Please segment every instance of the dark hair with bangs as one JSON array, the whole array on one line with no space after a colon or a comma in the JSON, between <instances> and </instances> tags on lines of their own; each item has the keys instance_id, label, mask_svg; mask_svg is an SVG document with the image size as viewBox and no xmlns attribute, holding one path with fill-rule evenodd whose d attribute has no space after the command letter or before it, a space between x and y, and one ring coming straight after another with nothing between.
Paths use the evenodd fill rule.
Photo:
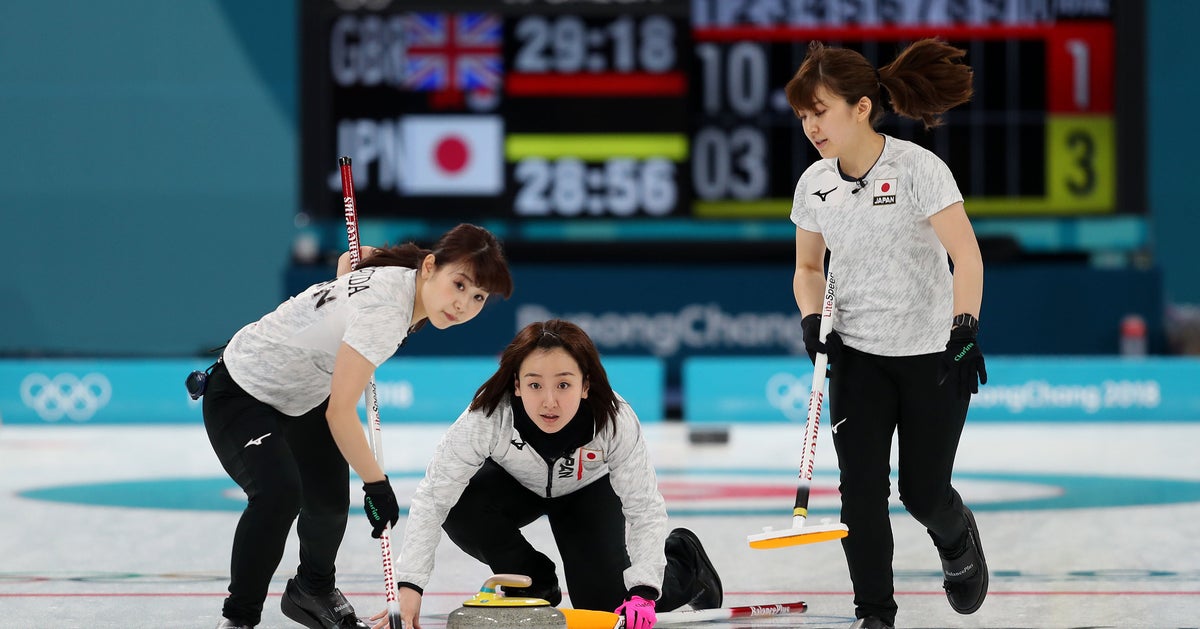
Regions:
<instances>
[{"instance_id":1,"label":"dark hair with bangs","mask_svg":"<svg viewBox=\"0 0 1200 629\"><path fill-rule=\"evenodd\" d=\"M513 283L508 265L499 242L492 233L481 227L465 223L457 226L443 235L431 249L424 249L412 242L377 249L367 256L357 268L391 266L418 268L427 255L434 255L436 265L440 267L449 264L461 263L469 268L477 285L487 293L502 295L506 300L513 293Z\"/></svg>"},{"instance_id":2,"label":"dark hair with bangs","mask_svg":"<svg viewBox=\"0 0 1200 629\"><path fill-rule=\"evenodd\" d=\"M784 89L788 101L798 116L801 110L814 110L816 103L816 91L821 85L853 106L864 96L872 101L870 123L874 128L884 116L882 90L887 89L894 111L901 116L922 121L928 130L941 124L941 114L954 107L969 101L973 93L973 72L969 66L959 62L966 52L937 39L921 39L907 46L891 63L876 70L861 53L848 49L827 47L819 41L811 42L805 60Z\"/></svg>"},{"instance_id":3,"label":"dark hair with bangs","mask_svg":"<svg viewBox=\"0 0 1200 629\"><path fill-rule=\"evenodd\" d=\"M364 258L357 268L395 266L417 269L428 255L432 254L438 267L450 264L461 263L469 268L476 284L490 295L497 294L508 300L513 291L513 283L508 265L499 242L491 232L479 226L463 223L445 233L431 249L424 249L412 242L379 248ZM428 319L426 317L411 327L410 334L422 328Z\"/></svg>"},{"instance_id":4,"label":"dark hair with bangs","mask_svg":"<svg viewBox=\"0 0 1200 629\"><path fill-rule=\"evenodd\" d=\"M534 351L562 348L576 361L582 372L583 381L588 385L588 401L592 408L597 433L614 421L618 410L618 399L610 384L596 347L585 331L575 324L564 320L553 319L527 325L519 332L501 354L497 371L477 390L469 410L482 410L489 415L514 392L521 363Z\"/></svg>"}]
</instances>

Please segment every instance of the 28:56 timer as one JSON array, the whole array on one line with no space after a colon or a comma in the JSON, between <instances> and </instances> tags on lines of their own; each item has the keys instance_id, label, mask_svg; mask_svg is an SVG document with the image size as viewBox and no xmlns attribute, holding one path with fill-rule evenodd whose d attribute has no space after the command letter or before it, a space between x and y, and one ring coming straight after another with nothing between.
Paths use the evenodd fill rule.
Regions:
<instances>
[{"instance_id":1,"label":"28:56 timer","mask_svg":"<svg viewBox=\"0 0 1200 629\"><path fill-rule=\"evenodd\" d=\"M652 216L668 215L676 208L678 197L675 163L666 158L612 158L600 163L588 163L576 158L563 157L558 159L526 158L517 162L514 172L517 188L514 203L515 212L521 216L632 216L640 211Z\"/></svg>"}]
</instances>

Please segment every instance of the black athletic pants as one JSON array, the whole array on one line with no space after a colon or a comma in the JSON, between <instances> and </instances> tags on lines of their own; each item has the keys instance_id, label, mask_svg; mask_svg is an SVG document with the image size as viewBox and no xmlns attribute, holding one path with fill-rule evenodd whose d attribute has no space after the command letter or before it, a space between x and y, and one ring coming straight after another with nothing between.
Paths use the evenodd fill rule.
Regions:
<instances>
[{"instance_id":1,"label":"black athletic pants","mask_svg":"<svg viewBox=\"0 0 1200 629\"><path fill-rule=\"evenodd\" d=\"M630 564L625 541L625 522L619 497L615 493L607 476L578 491L559 497L545 498L525 488L495 462L489 458L472 479L458 502L450 511L443 527L452 541L466 553L488 565L493 573L512 573L530 576L533 580L532 588L544 588L558 583L553 561L530 544L519 530L543 515L547 516L558 549L564 564L563 569L573 608L613 612L623 601L626 591L622 573ZM655 609L660 612L675 609L689 602L695 589L693 559L668 552L665 578Z\"/></svg>"},{"instance_id":2,"label":"black athletic pants","mask_svg":"<svg viewBox=\"0 0 1200 629\"><path fill-rule=\"evenodd\" d=\"M889 517L889 462L893 432L899 437L899 496L907 511L927 529L937 546L953 549L966 532L961 498L951 484L954 461L969 402L958 398L956 388L937 386L938 354L900 357L880 357L846 348L830 371L830 419L840 469L841 517L851 532L842 542L855 594L857 617L876 616L893 625L897 609L894 597L892 562L894 546Z\"/></svg>"},{"instance_id":3,"label":"black athletic pants","mask_svg":"<svg viewBox=\"0 0 1200 629\"><path fill-rule=\"evenodd\" d=\"M257 625L272 577L281 560L292 522L298 518L297 531L300 542L299 583L307 592L324 593L334 588L336 555L346 528L349 500L349 467L332 438L325 416L327 402L299 417L287 416L248 394L232 380L223 363L218 363L210 375L203 403L204 422L211 443L224 469L245 492L249 500L236 528L232 550L230 596L224 601L223 616Z\"/></svg>"}]
</instances>

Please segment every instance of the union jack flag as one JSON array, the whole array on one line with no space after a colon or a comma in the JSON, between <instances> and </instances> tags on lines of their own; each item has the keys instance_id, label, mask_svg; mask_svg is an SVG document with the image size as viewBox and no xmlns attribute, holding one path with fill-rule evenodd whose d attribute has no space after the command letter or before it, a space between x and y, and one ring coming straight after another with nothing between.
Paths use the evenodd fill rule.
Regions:
<instances>
[{"instance_id":1,"label":"union jack flag","mask_svg":"<svg viewBox=\"0 0 1200 629\"><path fill-rule=\"evenodd\" d=\"M411 13L405 21L405 33L408 46L404 85L410 89L420 91L458 90L465 91L485 90L492 91L500 88L502 72L501 52L502 22L498 15L485 13Z\"/></svg>"}]
</instances>

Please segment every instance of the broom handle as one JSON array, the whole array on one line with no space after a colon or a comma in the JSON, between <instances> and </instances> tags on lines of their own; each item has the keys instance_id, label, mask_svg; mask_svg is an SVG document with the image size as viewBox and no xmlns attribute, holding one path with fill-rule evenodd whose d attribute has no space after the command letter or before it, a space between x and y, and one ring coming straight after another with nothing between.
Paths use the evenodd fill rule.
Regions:
<instances>
[{"instance_id":1,"label":"broom handle","mask_svg":"<svg viewBox=\"0 0 1200 629\"><path fill-rule=\"evenodd\" d=\"M343 196L343 202L351 267L353 271L361 262L361 248L359 235L356 200L354 192L350 157L344 156L339 158ZM385 590L391 629L403 629L395 577L390 535L391 526L385 526L380 538ZM382 437L376 381L372 375L364 392L369 425L368 438L373 455L380 468L384 468Z\"/></svg>"},{"instance_id":2,"label":"broom handle","mask_svg":"<svg viewBox=\"0 0 1200 629\"><path fill-rule=\"evenodd\" d=\"M793 529L802 528L808 514L808 505L810 496L818 430L824 401L824 388L828 358L825 353L817 353L814 359L814 369L804 436L801 464L793 513ZM836 287L834 275L830 271L826 283L819 332L819 339L823 344L832 330Z\"/></svg>"}]
</instances>

